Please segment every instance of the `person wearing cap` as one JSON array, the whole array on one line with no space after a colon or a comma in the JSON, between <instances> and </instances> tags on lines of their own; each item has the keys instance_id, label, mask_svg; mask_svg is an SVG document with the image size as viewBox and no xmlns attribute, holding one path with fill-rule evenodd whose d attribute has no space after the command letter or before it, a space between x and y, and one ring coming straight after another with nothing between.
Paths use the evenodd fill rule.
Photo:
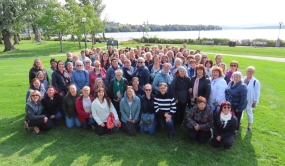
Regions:
<instances>
[{"instance_id":1,"label":"person wearing cap","mask_svg":"<svg viewBox=\"0 0 285 166\"><path fill-rule=\"evenodd\" d=\"M47 69L47 75L50 82L50 85L52 85L52 73L55 72L53 71L57 69L57 62L55 58L51 58L50 61L50 63L51 67Z\"/></svg>"},{"instance_id":2,"label":"person wearing cap","mask_svg":"<svg viewBox=\"0 0 285 166\"><path fill-rule=\"evenodd\" d=\"M189 100L190 100L190 91L189 93L190 85L190 79L187 75L187 71L185 67L184 66L180 66L177 71L176 76L171 83L170 88L170 93L172 93L174 97L176 104L177 108L176 115L174 119L176 124L181 125L183 121L185 112L185 109Z\"/></svg>"}]
</instances>

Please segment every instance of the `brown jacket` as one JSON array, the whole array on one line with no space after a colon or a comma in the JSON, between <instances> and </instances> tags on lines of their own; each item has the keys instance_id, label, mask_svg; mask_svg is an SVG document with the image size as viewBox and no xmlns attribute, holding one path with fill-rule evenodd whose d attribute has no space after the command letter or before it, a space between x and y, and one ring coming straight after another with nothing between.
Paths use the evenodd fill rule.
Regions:
<instances>
[{"instance_id":1,"label":"brown jacket","mask_svg":"<svg viewBox=\"0 0 285 166\"><path fill-rule=\"evenodd\" d=\"M200 130L205 131L209 130L213 125L213 113L209 106L206 106L204 110L202 110L202 111L198 109L198 106L194 106L188 114L187 117L187 123L188 123L194 127L197 123L199 125L200 129Z\"/></svg>"}]
</instances>

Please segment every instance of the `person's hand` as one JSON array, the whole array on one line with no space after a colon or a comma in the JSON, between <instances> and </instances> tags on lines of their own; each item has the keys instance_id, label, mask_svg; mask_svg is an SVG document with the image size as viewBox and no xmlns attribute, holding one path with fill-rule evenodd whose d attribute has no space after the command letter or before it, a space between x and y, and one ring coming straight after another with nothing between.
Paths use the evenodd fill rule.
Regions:
<instances>
[{"instance_id":1,"label":"person's hand","mask_svg":"<svg viewBox=\"0 0 285 166\"><path fill-rule=\"evenodd\" d=\"M89 118L93 118L92 113L91 115L90 113Z\"/></svg>"},{"instance_id":2,"label":"person's hand","mask_svg":"<svg viewBox=\"0 0 285 166\"><path fill-rule=\"evenodd\" d=\"M193 93L191 92L193 91L191 87L189 90L189 93Z\"/></svg>"},{"instance_id":3,"label":"person's hand","mask_svg":"<svg viewBox=\"0 0 285 166\"><path fill-rule=\"evenodd\" d=\"M214 105L217 106L220 104L217 102L215 102Z\"/></svg>"},{"instance_id":4,"label":"person's hand","mask_svg":"<svg viewBox=\"0 0 285 166\"><path fill-rule=\"evenodd\" d=\"M217 136L216 139L217 141L221 141L221 137L219 136Z\"/></svg>"},{"instance_id":5,"label":"person's hand","mask_svg":"<svg viewBox=\"0 0 285 166\"><path fill-rule=\"evenodd\" d=\"M256 103L253 103L252 106L252 108L256 108Z\"/></svg>"},{"instance_id":6,"label":"person's hand","mask_svg":"<svg viewBox=\"0 0 285 166\"><path fill-rule=\"evenodd\" d=\"M197 132L199 129L199 125L197 123L194 127Z\"/></svg>"},{"instance_id":7,"label":"person's hand","mask_svg":"<svg viewBox=\"0 0 285 166\"><path fill-rule=\"evenodd\" d=\"M191 98L191 101L194 102L195 100L195 98Z\"/></svg>"},{"instance_id":8,"label":"person's hand","mask_svg":"<svg viewBox=\"0 0 285 166\"><path fill-rule=\"evenodd\" d=\"M103 123L100 124L101 127L105 127L105 124Z\"/></svg>"},{"instance_id":9,"label":"person's hand","mask_svg":"<svg viewBox=\"0 0 285 166\"><path fill-rule=\"evenodd\" d=\"M167 122L172 118L166 117L165 121L166 119L166 123Z\"/></svg>"},{"instance_id":10,"label":"person's hand","mask_svg":"<svg viewBox=\"0 0 285 166\"><path fill-rule=\"evenodd\" d=\"M178 103L178 100L174 101L177 103Z\"/></svg>"},{"instance_id":11,"label":"person's hand","mask_svg":"<svg viewBox=\"0 0 285 166\"><path fill-rule=\"evenodd\" d=\"M51 115L50 118L53 119L55 118L55 115Z\"/></svg>"},{"instance_id":12,"label":"person's hand","mask_svg":"<svg viewBox=\"0 0 285 166\"><path fill-rule=\"evenodd\" d=\"M132 123L135 123L135 120L132 120Z\"/></svg>"},{"instance_id":13,"label":"person's hand","mask_svg":"<svg viewBox=\"0 0 285 166\"><path fill-rule=\"evenodd\" d=\"M45 123L49 120L48 119L46 116L44 119L44 123Z\"/></svg>"},{"instance_id":14,"label":"person's hand","mask_svg":"<svg viewBox=\"0 0 285 166\"><path fill-rule=\"evenodd\" d=\"M121 98L117 98L117 102L120 102Z\"/></svg>"}]
</instances>

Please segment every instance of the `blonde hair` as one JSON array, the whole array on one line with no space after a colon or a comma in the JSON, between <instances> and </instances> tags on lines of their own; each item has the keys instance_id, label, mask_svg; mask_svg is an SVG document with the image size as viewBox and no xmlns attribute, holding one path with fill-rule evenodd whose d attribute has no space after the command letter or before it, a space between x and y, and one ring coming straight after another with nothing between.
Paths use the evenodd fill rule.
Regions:
<instances>
[{"instance_id":1,"label":"blonde hair","mask_svg":"<svg viewBox=\"0 0 285 166\"><path fill-rule=\"evenodd\" d=\"M90 92L90 87L89 86L85 86L81 89L84 90L89 90Z\"/></svg>"},{"instance_id":2,"label":"blonde hair","mask_svg":"<svg viewBox=\"0 0 285 166\"><path fill-rule=\"evenodd\" d=\"M39 101L41 101L42 97L40 92L37 90L30 90L30 94L27 101L30 102L32 102L32 99L31 98L34 93L36 93L39 97Z\"/></svg>"}]
</instances>

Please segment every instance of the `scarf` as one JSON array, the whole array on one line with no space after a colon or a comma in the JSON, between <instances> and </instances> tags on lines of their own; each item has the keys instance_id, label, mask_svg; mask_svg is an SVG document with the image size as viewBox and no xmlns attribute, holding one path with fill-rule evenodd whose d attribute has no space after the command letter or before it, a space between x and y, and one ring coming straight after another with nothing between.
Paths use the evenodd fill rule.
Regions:
<instances>
[{"instance_id":1,"label":"scarf","mask_svg":"<svg viewBox=\"0 0 285 166\"><path fill-rule=\"evenodd\" d=\"M196 98L198 97L198 91L199 81L203 76L204 75L200 76L197 76L195 80L193 91L193 97Z\"/></svg>"},{"instance_id":2,"label":"scarf","mask_svg":"<svg viewBox=\"0 0 285 166\"><path fill-rule=\"evenodd\" d=\"M162 75L164 75L165 80L166 78L166 82L169 86L171 83L172 79L170 74L169 73L165 73L162 69L161 71Z\"/></svg>"},{"instance_id":3,"label":"scarf","mask_svg":"<svg viewBox=\"0 0 285 166\"><path fill-rule=\"evenodd\" d=\"M230 112L226 115L222 112L221 111L220 118L222 124L224 121L224 125L223 128L225 128L227 124L227 122L231 119L232 115L232 113Z\"/></svg>"},{"instance_id":4,"label":"scarf","mask_svg":"<svg viewBox=\"0 0 285 166\"><path fill-rule=\"evenodd\" d=\"M114 79L114 87L113 91L115 98L119 97L117 96L117 92L120 91L120 92L123 97L124 91L124 78L121 78L121 79L118 86L116 79Z\"/></svg>"}]
</instances>

